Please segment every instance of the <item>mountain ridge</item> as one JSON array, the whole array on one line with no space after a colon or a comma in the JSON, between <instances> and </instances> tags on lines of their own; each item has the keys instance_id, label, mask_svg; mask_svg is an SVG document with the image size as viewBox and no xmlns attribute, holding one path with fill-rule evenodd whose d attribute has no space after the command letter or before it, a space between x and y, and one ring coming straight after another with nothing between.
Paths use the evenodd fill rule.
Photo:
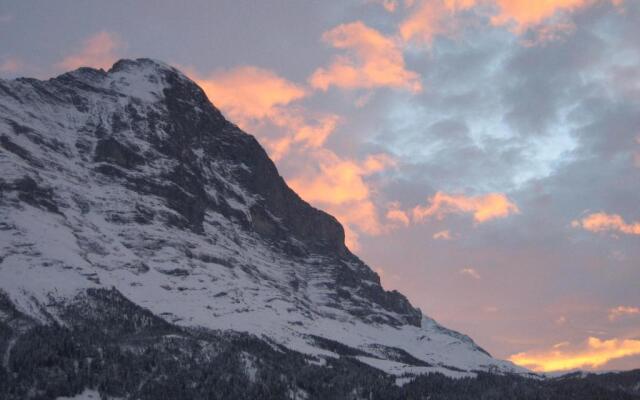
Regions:
<instances>
[{"instance_id":1,"label":"mountain ridge","mask_svg":"<svg viewBox=\"0 0 640 400\"><path fill-rule=\"evenodd\" d=\"M290 189L256 139L225 119L195 83L173 67L151 59L120 60L108 71L82 68L45 81L23 78L0 82L0 167L6 172L0 180L0 290L19 313L38 324L69 324L69 316L63 311L89 290L113 289L129 301L175 326L244 332L323 362L328 357L349 356L387 373L408 376L437 371L453 377L474 375L478 370L528 374L526 370L493 358L465 335L446 329L424 315L397 291L384 291L376 274L344 245L344 230L335 218L309 205ZM6 341L19 340L21 330L14 328ZM11 349L4 345L3 354L10 359Z\"/></svg>"}]
</instances>

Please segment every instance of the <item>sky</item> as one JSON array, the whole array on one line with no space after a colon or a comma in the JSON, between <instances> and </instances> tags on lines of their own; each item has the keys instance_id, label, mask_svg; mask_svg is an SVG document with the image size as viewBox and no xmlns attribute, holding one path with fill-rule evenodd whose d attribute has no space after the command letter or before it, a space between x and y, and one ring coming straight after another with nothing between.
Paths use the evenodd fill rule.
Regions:
<instances>
[{"instance_id":1,"label":"sky","mask_svg":"<svg viewBox=\"0 0 640 400\"><path fill-rule=\"evenodd\" d=\"M336 216L345 227L348 246L380 275L385 288L401 290L423 312L448 327L462 331L495 356L540 371L583 369L612 370L640 368L640 0L361 0L317 1L313 0L67 1L0 0L0 78L27 76L45 79L81 66L107 69L119 58L153 57L177 67L198 83L226 117L256 137L266 149L290 186L311 204Z\"/></svg>"}]
</instances>

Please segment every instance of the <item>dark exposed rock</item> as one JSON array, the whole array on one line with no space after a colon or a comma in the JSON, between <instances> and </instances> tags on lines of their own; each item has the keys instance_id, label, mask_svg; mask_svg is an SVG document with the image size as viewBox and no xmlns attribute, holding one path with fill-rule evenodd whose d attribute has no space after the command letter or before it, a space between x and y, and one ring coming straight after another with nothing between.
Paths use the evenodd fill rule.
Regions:
<instances>
[{"instance_id":1,"label":"dark exposed rock","mask_svg":"<svg viewBox=\"0 0 640 400\"><path fill-rule=\"evenodd\" d=\"M19 157L38 168L42 168L43 164L33 157L27 150L15 143L10 140L9 137L3 134L4 135L0 135L0 146L4 149L15 154Z\"/></svg>"},{"instance_id":2,"label":"dark exposed rock","mask_svg":"<svg viewBox=\"0 0 640 400\"><path fill-rule=\"evenodd\" d=\"M144 163L144 158L139 155L136 150L122 144L112 137L98 140L95 150L94 161L99 162L109 162L128 169L133 168Z\"/></svg>"},{"instance_id":3,"label":"dark exposed rock","mask_svg":"<svg viewBox=\"0 0 640 400\"><path fill-rule=\"evenodd\" d=\"M32 129L26 126L20 124L12 120L7 120L7 121L15 133L18 135L24 134L32 132Z\"/></svg>"},{"instance_id":4,"label":"dark exposed rock","mask_svg":"<svg viewBox=\"0 0 640 400\"><path fill-rule=\"evenodd\" d=\"M0 181L0 193L5 192L16 192L19 199L35 207L46 209L48 211L56 213L60 213L51 188L46 188L39 185L34 179L29 176L25 176L15 181L8 184L1 180Z\"/></svg>"}]
</instances>

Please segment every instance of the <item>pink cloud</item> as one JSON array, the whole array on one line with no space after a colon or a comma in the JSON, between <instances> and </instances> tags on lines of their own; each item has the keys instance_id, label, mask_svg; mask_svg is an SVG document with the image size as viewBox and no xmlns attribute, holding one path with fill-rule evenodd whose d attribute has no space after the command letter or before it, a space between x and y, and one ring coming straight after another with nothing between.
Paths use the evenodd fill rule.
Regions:
<instances>
[{"instance_id":1,"label":"pink cloud","mask_svg":"<svg viewBox=\"0 0 640 400\"><path fill-rule=\"evenodd\" d=\"M449 230L444 230L436 232L432 236L432 238L436 240L452 240L453 238L451 235Z\"/></svg>"},{"instance_id":2,"label":"pink cloud","mask_svg":"<svg viewBox=\"0 0 640 400\"><path fill-rule=\"evenodd\" d=\"M79 50L67 56L55 66L59 69L66 70L76 69L80 67L88 67L108 69L118 58L118 51L123 48L123 43L115 34L103 31L86 39Z\"/></svg>"},{"instance_id":3,"label":"pink cloud","mask_svg":"<svg viewBox=\"0 0 640 400\"><path fill-rule=\"evenodd\" d=\"M576 220L572 221L572 227L581 228L591 232L617 232L632 235L640 235L640 222L628 223L619 215L615 214L609 214L602 212L590 214L580 220Z\"/></svg>"},{"instance_id":4,"label":"pink cloud","mask_svg":"<svg viewBox=\"0 0 640 400\"><path fill-rule=\"evenodd\" d=\"M309 79L310 84L314 89L326 90L331 86L347 89L389 87L407 90L413 92L420 92L422 88L419 75L406 69L400 42L394 38L388 37L358 21L337 26L323 35L323 40L338 49L345 50L346 54L335 57L329 67L317 69Z\"/></svg>"},{"instance_id":5,"label":"pink cloud","mask_svg":"<svg viewBox=\"0 0 640 400\"><path fill-rule=\"evenodd\" d=\"M10 57L5 59L0 65L0 72L7 73L15 73L25 68L25 64L20 58L14 57Z\"/></svg>"},{"instance_id":6,"label":"pink cloud","mask_svg":"<svg viewBox=\"0 0 640 400\"><path fill-rule=\"evenodd\" d=\"M459 271L460 274L465 275L477 280L481 279L481 277L478 271L473 268L464 268Z\"/></svg>"},{"instance_id":7,"label":"pink cloud","mask_svg":"<svg viewBox=\"0 0 640 400\"><path fill-rule=\"evenodd\" d=\"M624 306L618 306L609 310L608 317L611 322L619 318L624 316L635 315L640 315L640 307Z\"/></svg>"},{"instance_id":8,"label":"pink cloud","mask_svg":"<svg viewBox=\"0 0 640 400\"><path fill-rule=\"evenodd\" d=\"M281 160L296 144L305 148L318 148L323 145L328 136L332 134L340 121L340 117L334 114L314 112L295 104L300 100L310 95L310 91L303 86L290 81L272 71L252 66L241 66L229 70L217 71L204 76L186 67L189 74L205 91L210 100L244 130L258 135L274 160Z\"/></svg>"},{"instance_id":9,"label":"pink cloud","mask_svg":"<svg viewBox=\"0 0 640 400\"><path fill-rule=\"evenodd\" d=\"M571 24L567 22L566 16L579 9L599 3L608 2L620 7L624 0L548 0L542 1L520 0L423 0L408 2L409 14L401 23L399 29L400 34L405 41L412 41L423 44L430 44L436 35L452 36L460 30L458 17L461 11L476 9L490 17L490 23L494 26L508 26L513 33L520 35L531 29L535 30L536 39L524 41L528 45L534 45L544 43L559 38L573 29Z\"/></svg>"},{"instance_id":10,"label":"pink cloud","mask_svg":"<svg viewBox=\"0 0 640 400\"><path fill-rule=\"evenodd\" d=\"M511 214L519 212L519 208L502 193L490 193L485 195L475 196L455 195L447 194L442 192L438 192L429 199L429 204L425 206L418 205L412 210L412 214L414 221L422 221L429 218L443 219L446 215L453 214L472 214L476 223L481 223L498 218L503 218Z\"/></svg>"}]
</instances>

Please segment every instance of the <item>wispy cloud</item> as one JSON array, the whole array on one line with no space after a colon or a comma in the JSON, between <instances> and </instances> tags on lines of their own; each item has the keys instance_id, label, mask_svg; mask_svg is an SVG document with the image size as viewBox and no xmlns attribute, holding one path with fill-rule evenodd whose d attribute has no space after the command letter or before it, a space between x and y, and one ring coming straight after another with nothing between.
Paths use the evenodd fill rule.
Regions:
<instances>
[{"instance_id":1,"label":"wispy cloud","mask_svg":"<svg viewBox=\"0 0 640 400\"><path fill-rule=\"evenodd\" d=\"M300 145L304 147L319 148L333 132L340 120L336 114L314 112L295 103L311 94L309 89L299 84L290 81L269 70L251 66L242 66L228 70L216 71L207 75L199 74L191 68L186 68L189 74L205 91L212 102L227 114L229 118L245 130L258 135L273 159L279 160L287 154L293 145Z\"/></svg>"},{"instance_id":2,"label":"wispy cloud","mask_svg":"<svg viewBox=\"0 0 640 400\"><path fill-rule=\"evenodd\" d=\"M606 365L609 361L625 357L640 354L640 340L626 339L613 339L605 340L594 337L589 337L586 342L578 346L571 347L568 342L563 342L561 346L556 345L547 350L524 352L519 353L512 356L508 359L518 365L533 369L538 372L561 371L582 368L596 368Z\"/></svg>"},{"instance_id":3,"label":"wispy cloud","mask_svg":"<svg viewBox=\"0 0 640 400\"><path fill-rule=\"evenodd\" d=\"M432 238L436 240L452 240L453 238L449 230L443 230L437 232L432 235Z\"/></svg>"},{"instance_id":4,"label":"wispy cloud","mask_svg":"<svg viewBox=\"0 0 640 400\"><path fill-rule=\"evenodd\" d=\"M495 0L500 12L491 19L492 24L497 25L506 25L511 27L517 33L523 33L527 28L538 25L547 20L557 16L561 13L567 13L604 1L598 0L560 0L540 1L518 0ZM612 0L611 2L615 4L621 4L624 0Z\"/></svg>"},{"instance_id":5,"label":"wispy cloud","mask_svg":"<svg viewBox=\"0 0 640 400\"><path fill-rule=\"evenodd\" d=\"M90 67L108 69L117 60L119 51L123 49L124 44L117 35L106 31L102 31L86 39L81 47L75 52L67 56L61 61L56 64L56 68L63 70L70 70L82 67Z\"/></svg>"},{"instance_id":6,"label":"wispy cloud","mask_svg":"<svg viewBox=\"0 0 640 400\"><path fill-rule=\"evenodd\" d=\"M541 1L519 0L421 0L408 2L410 10L409 14L402 22L399 27L400 34L405 41L411 41L429 45L436 35L451 36L457 34L461 28L459 17L461 12L475 9L479 14L488 16L492 26L506 26L516 34L521 35L533 28L536 39L522 42L529 45L544 43L556 39L573 28L572 24L565 18L576 10L599 3L608 2L620 6L624 0L555 0Z\"/></svg>"},{"instance_id":7,"label":"wispy cloud","mask_svg":"<svg viewBox=\"0 0 640 400\"><path fill-rule=\"evenodd\" d=\"M400 205L398 202L394 202L389 205L386 215L386 217L388 220L406 227L410 225L410 219L408 214L404 211L400 209Z\"/></svg>"},{"instance_id":8,"label":"wispy cloud","mask_svg":"<svg viewBox=\"0 0 640 400\"><path fill-rule=\"evenodd\" d=\"M580 228L592 232L617 232L632 235L640 235L640 222L628 223L618 214L609 214L601 212L590 214L579 220L572 221L572 227Z\"/></svg>"},{"instance_id":9,"label":"wispy cloud","mask_svg":"<svg viewBox=\"0 0 640 400\"><path fill-rule=\"evenodd\" d=\"M308 94L305 88L278 75L272 71L252 66L242 66L227 70L217 71L203 77L191 72L199 84L205 91L213 103L224 110L236 121L245 122L252 119L272 118L277 112L277 107L289 104L304 97Z\"/></svg>"},{"instance_id":10,"label":"wispy cloud","mask_svg":"<svg viewBox=\"0 0 640 400\"><path fill-rule=\"evenodd\" d=\"M475 0L424 0L415 2L408 16L403 20L399 26L399 31L400 35L405 42L413 42L430 45L436 35L445 35L449 36L453 34L458 30L458 26L452 18L456 12L471 8L477 4Z\"/></svg>"},{"instance_id":11,"label":"wispy cloud","mask_svg":"<svg viewBox=\"0 0 640 400\"><path fill-rule=\"evenodd\" d=\"M511 214L518 213L520 209L507 196L501 193L492 193L476 196L454 195L441 192L438 192L428 200L428 204L424 206L420 205L416 206L412 211L412 216L415 221L422 221L430 218L443 219L446 215L453 214L472 214L476 223L482 223L493 219L506 217Z\"/></svg>"},{"instance_id":12,"label":"wispy cloud","mask_svg":"<svg viewBox=\"0 0 640 400\"><path fill-rule=\"evenodd\" d=\"M367 0L368 2L381 5L383 8L389 12L395 12L398 8L400 0Z\"/></svg>"},{"instance_id":13,"label":"wispy cloud","mask_svg":"<svg viewBox=\"0 0 640 400\"><path fill-rule=\"evenodd\" d=\"M25 63L21 59L17 57L9 57L2 60L0 64L0 72L5 73L15 73L25 68Z\"/></svg>"},{"instance_id":14,"label":"wispy cloud","mask_svg":"<svg viewBox=\"0 0 640 400\"><path fill-rule=\"evenodd\" d=\"M346 54L336 56L328 67L323 67L316 70L309 79L310 85L317 89L326 90L332 86L347 89L389 87L407 90L413 92L418 92L422 90L422 85L418 74L406 69L400 42L384 35L378 31L359 21L337 26L323 35L323 40L335 48L345 50Z\"/></svg>"},{"instance_id":15,"label":"wispy cloud","mask_svg":"<svg viewBox=\"0 0 640 400\"><path fill-rule=\"evenodd\" d=\"M609 310L608 317L611 322L619 318L624 316L635 315L640 315L640 307L624 306L618 306Z\"/></svg>"},{"instance_id":16,"label":"wispy cloud","mask_svg":"<svg viewBox=\"0 0 640 400\"><path fill-rule=\"evenodd\" d=\"M459 271L460 274L471 277L472 278L477 280L481 279L481 277L479 273L476 269L472 268L464 268Z\"/></svg>"}]
</instances>

